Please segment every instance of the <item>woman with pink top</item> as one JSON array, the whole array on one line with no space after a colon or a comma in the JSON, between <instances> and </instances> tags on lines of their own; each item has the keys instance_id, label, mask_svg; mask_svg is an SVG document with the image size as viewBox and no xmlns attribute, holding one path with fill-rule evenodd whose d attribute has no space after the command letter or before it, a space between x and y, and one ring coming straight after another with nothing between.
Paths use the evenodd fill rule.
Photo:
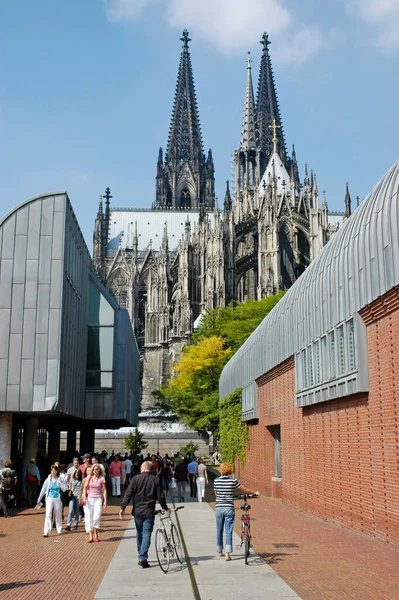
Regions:
<instances>
[{"instance_id":1,"label":"woman with pink top","mask_svg":"<svg viewBox=\"0 0 399 600\"><path fill-rule=\"evenodd\" d=\"M112 496L120 497L121 493L121 487L122 465L119 455L116 455L112 461L109 466L109 471L111 476L112 486Z\"/></svg>"},{"instance_id":2,"label":"woman with pink top","mask_svg":"<svg viewBox=\"0 0 399 600\"><path fill-rule=\"evenodd\" d=\"M103 508L105 508L107 504L107 493L105 483L104 470L101 464L95 464L92 466L91 473L86 480L82 494L82 499L86 506L85 515L85 529L89 536L88 543L99 542L99 536L100 520Z\"/></svg>"}]
</instances>

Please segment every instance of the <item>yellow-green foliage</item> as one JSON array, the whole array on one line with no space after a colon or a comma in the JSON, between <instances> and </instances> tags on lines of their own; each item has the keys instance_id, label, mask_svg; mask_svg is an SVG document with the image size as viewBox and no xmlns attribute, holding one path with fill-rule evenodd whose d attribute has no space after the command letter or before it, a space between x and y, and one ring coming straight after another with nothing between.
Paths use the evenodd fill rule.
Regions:
<instances>
[{"instance_id":1,"label":"yellow-green foliage","mask_svg":"<svg viewBox=\"0 0 399 600\"><path fill-rule=\"evenodd\" d=\"M221 372L227 362L277 303L284 293L280 292L274 296L258 301L252 301L224 308L218 308L207 311L198 330L193 336L193 343L186 347L180 361L175 365L173 370L176 375L169 380L168 385L158 390L156 408L163 412L176 414L186 425L196 430L208 431L218 436L219 424L227 429L224 424L228 418L231 441L227 443L226 450L231 458L230 449L238 448L240 453L234 455L245 459L245 453L241 442L246 429L241 420L241 405L236 399L220 403L218 397L218 385Z\"/></svg>"},{"instance_id":2,"label":"yellow-green foliage","mask_svg":"<svg viewBox=\"0 0 399 600\"><path fill-rule=\"evenodd\" d=\"M219 415L220 419L219 434L221 452L223 459L234 464L235 458L238 457L244 466L246 458L246 451L249 441L249 431L247 425L242 422L242 396L241 389L237 389L229 395L223 398L219 404Z\"/></svg>"}]
</instances>

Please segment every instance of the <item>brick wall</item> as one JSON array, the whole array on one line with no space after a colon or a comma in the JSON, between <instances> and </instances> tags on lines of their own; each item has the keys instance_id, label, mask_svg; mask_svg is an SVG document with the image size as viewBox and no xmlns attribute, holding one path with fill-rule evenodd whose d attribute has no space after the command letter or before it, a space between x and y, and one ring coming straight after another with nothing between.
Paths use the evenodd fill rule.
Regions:
<instances>
[{"instance_id":1,"label":"brick wall","mask_svg":"<svg viewBox=\"0 0 399 600\"><path fill-rule=\"evenodd\" d=\"M259 379L259 423L250 426L250 446L245 467L237 466L237 473L243 483L267 495L279 497L286 503L340 525L354 529L394 545L399 546L399 401L398 397L399 377L399 293L396 287L361 312L367 327L370 385L369 394L360 394L300 409L295 407L294 359L289 359ZM281 481L274 480L274 448L273 425L281 425L281 454L282 474Z\"/></svg>"}]
</instances>

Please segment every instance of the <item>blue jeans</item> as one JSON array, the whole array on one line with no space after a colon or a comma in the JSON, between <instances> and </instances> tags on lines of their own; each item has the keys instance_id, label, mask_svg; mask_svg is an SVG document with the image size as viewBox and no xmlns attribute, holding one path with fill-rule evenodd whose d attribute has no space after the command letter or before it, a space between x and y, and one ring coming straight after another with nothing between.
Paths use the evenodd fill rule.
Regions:
<instances>
[{"instance_id":1,"label":"blue jeans","mask_svg":"<svg viewBox=\"0 0 399 600\"><path fill-rule=\"evenodd\" d=\"M69 510L68 514L67 525L70 526L72 521L72 516L74 515L75 524L77 527L79 520L79 497L75 496L73 496L70 501L69 504Z\"/></svg>"},{"instance_id":2,"label":"blue jeans","mask_svg":"<svg viewBox=\"0 0 399 600\"><path fill-rule=\"evenodd\" d=\"M154 519L140 519L135 517L135 522L137 537L137 544L138 556L140 561L148 561L148 551L150 546L151 540L151 535L153 530L154 524Z\"/></svg>"},{"instance_id":3,"label":"blue jeans","mask_svg":"<svg viewBox=\"0 0 399 600\"><path fill-rule=\"evenodd\" d=\"M235 511L234 507L220 507L216 509L216 517L217 539L217 551L220 552L223 550L223 529L225 532L226 541L225 546L225 552L232 552L232 535L235 517Z\"/></svg>"}]
</instances>

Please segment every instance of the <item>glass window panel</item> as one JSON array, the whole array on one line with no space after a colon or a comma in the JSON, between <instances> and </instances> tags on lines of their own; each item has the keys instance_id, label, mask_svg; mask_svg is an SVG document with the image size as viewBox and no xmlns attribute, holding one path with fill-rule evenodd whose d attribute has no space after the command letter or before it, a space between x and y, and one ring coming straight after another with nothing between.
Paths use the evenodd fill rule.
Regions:
<instances>
[{"instance_id":1,"label":"glass window panel","mask_svg":"<svg viewBox=\"0 0 399 600\"><path fill-rule=\"evenodd\" d=\"M320 384L322 379L321 376L321 367L320 346L320 341L318 340L314 343L313 348L314 367L315 375L315 382L316 384Z\"/></svg>"},{"instance_id":2,"label":"glass window panel","mask_svg":"<svg viewBox=\"0 0 399 600\"><path fill-rule=\"evenodd\" d=\"M112 372L101 372L101 387L104 388L112 388Z\"/></svg>"},{"instance_id":3,"label":"glass window panel","mask_svg":"<svg viewBox=\"0 0 399 600\"><path fill-rule=\"evenodd\" d=\"M335 331L333 331L328 334L329 341L330 361L330 379L333 379L337 377L336 355L335 338Z\"/></svg>"},{"instance_id":4,"label":"glass window panel","mask_svg":"<svg viewBox=\"0 0 399 600\"><path fill-rule=\"evenodd\" d=\"M338 362L339 376L345 375L346 371L346 358L345 345L344 330L344 326L342 325L337 328L337 340L338 358Z\"/></svg>"},{"instance_id":5,"label":"glass window panel","mask_svg":"<svg viewBox=\"0 0 399 600\"><path fill-rule=\"evenodd\" d=\"M354 319L349 320L346 325L347 333L348 355L348 371L352 371L356 369L356 354L355 345L354 324Z\"/></svg>"},{"instance_id":6,"label":"glass window panel","mask_svg":"<svg viewBox=\"0 0 399 600\"><path fill-rule=\"evenodd\" d=\"M312 348L310 345L307 349L308 364L309 382L309 386L313 386L314 384L314 372L313 363Z\"/></svg>"},{"instance_id":7,"label":"glass window panel","mask_svg":"<svg viewBox=\"0 0 399 600\"><path fill-rule=\"evenodd\" d=\"M296 368L297 386L297 390L302 390L303 388L303 360L302 353L301 353L297 355Z\"/></svg>"},{"instance_id":8,"label":"glass window panel","mask_svg":"<svg viewBox=\"0 0 399 600\"><path fill-rule=\"evenodd\" d=\"M101 387L101 373L99 372L87 371L86 374L86 386L90 388L97 388Z\"/></svg>"},{"instance_id":9,"label":"glass window panel","mask_svg":"<svg viewBox=\"0 0 399 600\"><path fill-rule=\"evenodd\" d=\"M90 280L89 293L89 325L114 326L114 310L105 298Z\"/></svg>"},{"instance_id":10,"label":"glass window panel","mask_svg":"<svg viewBox=\"0 0 399 600\"><path fill-rule=\"evenodd\" d=\"M87 362L87 370L96 370L101 371L100 342L100 327L88 327L88 339Z\"/></svg>"},{"instance_id":11,"label":"glass window panel","mask_svg":"<svg viewBox=\"0 0 399 600\"><path fill-rule=\"evenodd\" d=\"M324 336L321 340L321 344L322 364L322 381L325 381L329 379L328 357L327 338L327 336Z\"/></svg>"},{"instance_id":12,"label":"glass window panel","mask_svg":"<svg viewBox=\"0 0 399 600\"><path fill-rule=\"evenodd\" d=\"M303 363L303 377L304 389L307 389L308 385L308 377L307 362L307 358L306 351L305 349L302 353Z\"/></svg>"},{"instance_id":13,"label":"glass window panel","mask_svg":"<svg viewBox=\"0 0 399 600\"><path fill-rule=\"evenodd\" d=\"M113 328L107 327L100 327L100 335L99 339L100 343L100 358L101 370L104 371L112 370L113 366L113 336L114 332Z\"/></svg>"}]
</instances>

